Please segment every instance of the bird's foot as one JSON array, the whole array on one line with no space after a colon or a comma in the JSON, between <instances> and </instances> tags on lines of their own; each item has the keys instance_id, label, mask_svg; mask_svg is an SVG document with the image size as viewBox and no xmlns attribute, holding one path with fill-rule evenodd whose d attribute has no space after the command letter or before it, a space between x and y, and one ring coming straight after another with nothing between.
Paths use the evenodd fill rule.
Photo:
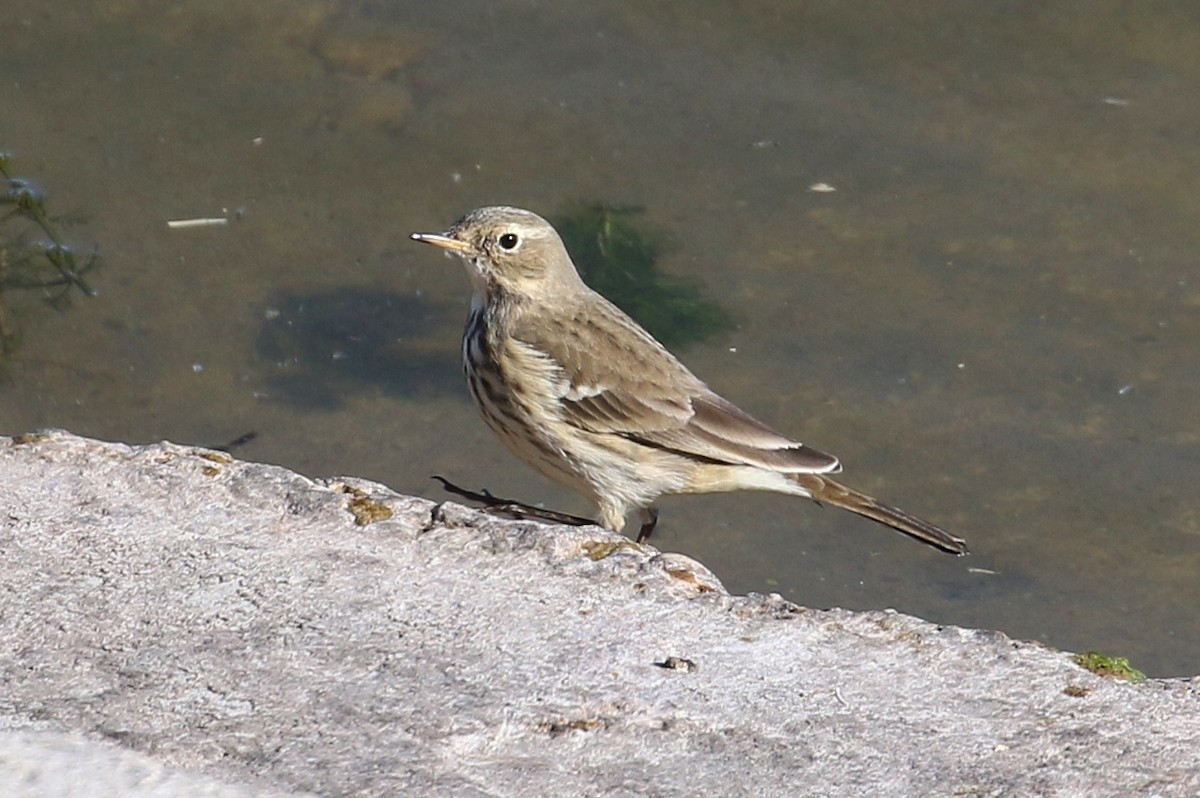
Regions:
<instances>
[{"instance_id":1,"label":"bird's foot","mask_svg":"<svg viewBox=\"0 0 1200 798\"><path fill-rule=\"evenodd\" d=\"M554 524L581 526L596 524L595 520L538 507L514 500L496 497L486 490L479 492L467 490L438 475L431 477L440 482L446 491L468 500L482 504L482 510L488 514L506 517L516 520L534 520Z\"/></svg>"}]
</instances>

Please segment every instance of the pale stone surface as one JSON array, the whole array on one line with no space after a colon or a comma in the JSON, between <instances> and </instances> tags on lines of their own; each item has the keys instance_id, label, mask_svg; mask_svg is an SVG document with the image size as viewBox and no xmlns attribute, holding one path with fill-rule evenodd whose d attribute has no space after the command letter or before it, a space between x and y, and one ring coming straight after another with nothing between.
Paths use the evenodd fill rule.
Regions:
<instances>
[{"instance_id":1,"label":"pale stone surface","mask_svg":"<svg viewBox=\"0 0 1200 798\"><path fill-rule=\"evenodd\" d=\"M130 448L55 432L0 441L0 729L0 794L17 796L350 795L359 796L690 795L841 796L1192 796L1200 794L1200 690L1193 681L1157 681L1133 685L1100 679L1074 666L1068 655L989 632L936 626L900 614L805 610L773 597L730 597L701 565L593 528L562 528L498 521L452 504L437 505L358 480L315 482L282 469L170 444ZM378 505L392 508L392 518L357 526ZM696 669L657 667L672 655L695 663Z\"/></svg>"},{"instance_id":2,"label":"pale stone surface","mask_svg":"<svg viewBox=\"0 0 1200 798\"><path fill-rule=\"evenodd\" d=\"M47 732L0 732L0 794L7 798L194 798L285 798L299 793L225 782L173 768L158 760L112 743L98 742L78 734Z\"/></svg>"}]
</instances>

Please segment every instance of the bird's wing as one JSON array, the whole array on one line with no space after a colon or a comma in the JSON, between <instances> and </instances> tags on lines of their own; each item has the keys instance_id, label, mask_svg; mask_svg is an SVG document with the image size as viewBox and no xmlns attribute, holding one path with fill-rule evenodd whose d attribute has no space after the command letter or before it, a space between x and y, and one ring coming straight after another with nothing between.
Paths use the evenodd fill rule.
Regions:
<instances>
[{"instance_id":1,"label":"bird's wing","mask_svg":"<svg viewBox=\"0 0 1200 798\"><path fill-rule=\"evenodd\" d=\"M570 315L562 321L536 317L514 326L514 340L549 359L558 375L554 388L564 421L589 432L619 435L649 445L717 463L752 465L788 473L829 473L841 470L837 458L781 435L712 391L660 344L613 305L593 294L603 304L586 303L586 313Z\"/></svg>"}]
</instances>

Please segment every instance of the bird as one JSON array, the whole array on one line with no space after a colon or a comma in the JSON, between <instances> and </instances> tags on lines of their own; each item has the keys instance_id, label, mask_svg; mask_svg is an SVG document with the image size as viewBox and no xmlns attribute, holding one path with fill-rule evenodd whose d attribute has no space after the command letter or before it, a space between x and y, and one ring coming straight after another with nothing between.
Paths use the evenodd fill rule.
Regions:
<instances>
[{"instance_id":1,"label":"bird","mask_svg":"<svg viewBox=\"0 0 1200 798\"><path fill-rule=\"evenodd\" d=\"M600 525L619 534L632 510L642 519L637 542L647 539L658 521L657 501L661 496L750 490L770 491L803 497L861 515L947 553L966 555L966 542L937 526L832 479L843 468L838 458L775 431L711 389L639 324L583 281L557 231L533 211L494 205L470 211L443 233L412 233L412 239L450 252L464 261L471 288L470 310L461 341L462 363L469 391L488 426L510 451L543 476L587 498L596 508Z\"/></svg>"}]
</instances>

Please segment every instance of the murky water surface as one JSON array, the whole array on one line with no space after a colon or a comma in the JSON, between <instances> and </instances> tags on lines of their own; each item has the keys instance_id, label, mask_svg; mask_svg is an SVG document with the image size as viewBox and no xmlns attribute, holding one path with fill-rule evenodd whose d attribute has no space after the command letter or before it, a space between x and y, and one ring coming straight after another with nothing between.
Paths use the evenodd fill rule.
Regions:
<instances>
[{"instance_id":1,"label":"murky water surface","mask_svg":"<svg viewBox=\"0 0 1200 798\"><path fill-rule=\"evenodd\" d=\"M0 149L12 151L14 171L39 182L53 210L83 218L67 232L82 245L99 244L107 264L92 280L101 293L58 312L27 292L5 297L23 337L0 382L0 430L11 434L49 425L107 439L217 444L253 429L259 438L237 453L320 476L354 473L421 495L442 496L429 474L579 512L587 508L512 462L476 417L459 379L458 337L468 298L462 267L406 240L409 231L441 229L478 204L517 204L552 216L580 201L644 206L643 221L672 240L661 268L700 281L738 320L734 331L680 352L698 374L769 423L843 457L847 480L969 538L973 556L954 560L836 511L770 495L719 496L666 501L658 544L708 562L733 591L776 591L806 606L893 607L940 622L988 627L1073 650L1102 649L1159 676L1200 672L1200 264L1200 11L1177 2L803 3L266 2L260 3L10 0L0 30ZM229 215L227 226L169 230L167 220Z\"/></svg>"}]
</instances>

